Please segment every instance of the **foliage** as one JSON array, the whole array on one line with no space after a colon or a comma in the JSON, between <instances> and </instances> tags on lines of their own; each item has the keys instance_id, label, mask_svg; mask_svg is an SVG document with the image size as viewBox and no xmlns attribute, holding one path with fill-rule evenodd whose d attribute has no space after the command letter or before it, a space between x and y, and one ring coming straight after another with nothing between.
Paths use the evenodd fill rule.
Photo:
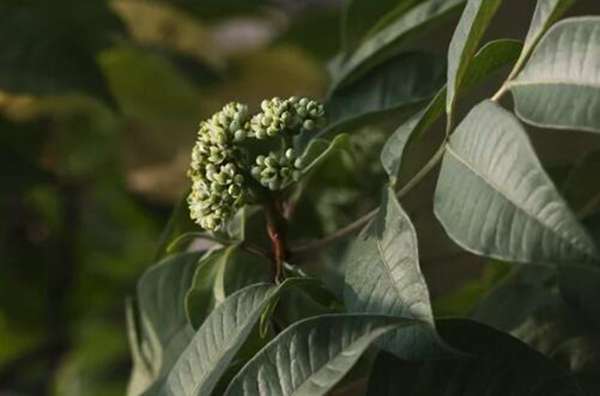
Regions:
<instances>
[{"instance_id":1,"label":"foliage","mask_svg":"<svg viewBox=\"0 0 600 396\"><path fill-rule=\"evenodd\" d=\"M500 102L507 90L513 92L517 117L530 124L593 131L600 128L595 112L595 83L597 79L600 19L593 17L572 18L553 24L572 2L539 0L524 45L509 39L480 44L501 1L467 0L448 49L447 88L439 89L436 59L402 50L404 41L414 39L414 32L429 29L465 3L452 1L410 2L404 7L377 10L351 0L343 18L344 49L331 66L332 82L327 106L329 124L315 135L303 130L300 142L311 148L315 139L375 123L393 110L405 120L382 148L381 159L389 178L379 207L331 235L299 246L286 237L291 220L290 206L298 204L310 179L290 179L291 187L258 200L266 216L266 232L271 242L271 249L253 236L261 230L251 226L244 238L216 239L256 254L275 267L275 285L254 284L212 303L209 295L187 307L190 318L200 310L204 321L185 352L181 354L163 386L159 379L145 391L131 394L320 395L353 383L352 367L360 362L373 367L370 373L361 375L368 389L353 389L349 393L388 394L538 394L583 395L595 386L580 374L597 370L597 301L593 293L599 288L600 258L596 242L545 171L521 121ZM475 255L522 265L481 301L472 317L476 320L435 318L428 287L420 267L419 238L410 218L399 202L441 163L433 201L434 213L447 234L460 248ZM320 308L296 307L305 313L290 322L283 319L288 309L274 293L295 279L328 276L318 267L308 275L302 271L303 255L309 253L313 260L338 249L331 259L345 274L324 301L318 292L299 284L296 289ZM429 160L404 184L397 180L406 158L445 110L447 115L445 133ZM475 105L456 127L458 97L503 66L513 66L496 95ZM260 128L252 127L257 137L275 135L293 115L284 100L263 101ZM567 343L573 332L545 333L546 321L565 325L572 321L564 313L578 318L575 334L582 346L578 349L560 347L561 362L544 337ZM252 174L263 177L274 165L285 162L270 156L257 158ZM352 25L363 6L372 26ZM562 308L544 314L544 321L533 319L549 306ZM241 353L243 344L255 345L250 354ZM211 275L203 280L208 288L218 280ZM366 352L379 353L374 362ZM252 333L260 318L260 333ZM244 266L242 259L230 264ZM272 290L256 295L257 289ZM331 314L333 307L344 312Z\"/></svg>"},{"instance_id":2,"label":"foliage","mask_svg":"<svg viewBox=\"0 0 600 396\"><path fill-rule=\"evenodd\" d=\"M128 396L197 395L596 395L600 387L600 195L597 180L599 143L600 16L564 17L574 0L537 0L521 37L488 39L492 24L511 24L502 18L508 2L497 0L348 0L344 7L306 12L280 2L289 24L285 29L265 9L270 2L164 0L153 5L120 0L111 4L97 0L78 18L29 1L3 3L0 32L32 18L47 34L19 31L17 40L0 39L0 140L7 165L0 173L10 184L0 197L3 215L15 211L32 217L23 230L16 218L0 226L7 271L18 283L1 282L0 295L8 299L26 284L15 259L48 264L35 281L48 287L48 305L35 304L45 296L37 285L20 309L3 302L0 312L0 336L10 340L11 348L0 352L0 386L33 394L51 393L42 371L50 372L54 394L78 395L103 383L93 394L123 394L124 344L119 334L126 323L131 365ZM236 52L224 44L243 45L244 39L218 41L232 15L258 21L273 48L254 42ZM333 9L340 14L341 27L323 22L321 39L340 29L338 54L326 54L326 44L304 41L300 27L317 12L325 20ZM20 370L17 355L30 351L45 356L28 370L38 381L6 380ZM93 319L121 312L121 297L129 289L124 318L96 325ZM330 55L328 87L319 75L318 59ZM443 56L427 46L444 35L450 29ZM160 22L146 26L134 17L139 12ZM78 1L60 0L60 6L80 10ZM74 53L68 69L60 67L68 52ZM560 154L561 162L551 160L548 147ZM19 334L7 326L34 329ZM40 68L40 58L49 58L48 69ZM159 238L157 223L167 225ZM202 50L182 38L202 43ZM58 40L67 44L52 52Z\"/></svg>"}]
</instances>

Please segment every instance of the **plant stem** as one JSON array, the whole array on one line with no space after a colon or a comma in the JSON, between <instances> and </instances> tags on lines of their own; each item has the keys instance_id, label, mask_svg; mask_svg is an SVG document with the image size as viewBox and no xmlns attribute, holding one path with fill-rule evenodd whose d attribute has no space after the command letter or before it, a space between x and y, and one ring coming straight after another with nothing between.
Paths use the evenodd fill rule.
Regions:
<instances>
[{"instance_id":1,"label":"plant stem","mask_svg":"<svg viewBox=\"0 0 600 396\"><path fill-rule=\"evenodd\" d=\"M495 102L498 102L503 95L505 94L508 89L508 87L507 82L505 82L496 93L492 96L491 100Z\"/></svg>"},{"instance_id":2,"label":"plant stem","mask_svg":"<svg viewBox=\"0 0 600 396\"><path fill-rule=\"evenodd\" d=\"M361 228L377 215L379 208L376 208L351 223L329 235L321 239L289 249L292 255L300 255L320 250L328 245L353 233L357 230ZM436 166L441 160L445 151L446 145L446 138L437 150L427 163L396 193L399 200L404 197L426 177Z\"/></svg>"},{"instance_id":3,"label":"plant stem","mask_svg":"<svg viewBox=\"0 0 600 396\"><path fill-rule=\"evenodd\" d=\"M323 238L291 249L291 254L295 256L319 250L334 242L351 234L362 227L375 217L379 210L380 209L376 208L346 226Z\"/></svg>"},{"instance_id":4,"label":"plant stem","mask_svg":"<svg viewBox=\"0 0 600 396\"><path fill-rule=\"evenodd\" d=\"M496 93L492 96L491 101L498 102L502 96L506 93L508 89L508 85L516 76L519 73L528 57L526 53L522 53L515 63L511 71Z\"/></svg>"},{"instance_id":5,"label":"plant stem","mask_svg":"<svg viewBox=\"0 0 600 396\"><path fill-rule=\"evenodd\" d=\"M265 212L267 224L267 232L272 244L272 260L274 264L274 281L279 284L283 279L284 274L283 269L287 254L286 243L286 232L287 224L282 212L282 209L279 201L275 198L268 201L265 205Z\"/></svg>"}]
</instances>

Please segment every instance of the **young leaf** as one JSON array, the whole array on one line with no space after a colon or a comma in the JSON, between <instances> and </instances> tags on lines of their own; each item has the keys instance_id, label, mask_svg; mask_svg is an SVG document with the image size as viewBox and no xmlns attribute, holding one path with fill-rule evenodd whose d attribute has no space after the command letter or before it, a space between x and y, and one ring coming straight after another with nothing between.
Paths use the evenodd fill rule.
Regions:
<instances>
[{"instance_id":1,"label":"young leaf","mask_svg":"<svg viewBox=\"0 0 600 396\"><path fill-rule=\"evenodd\" d=\"M439 91L426 108L401 125L390 137L384 146L381 153L381 159L384 169L393 180L399 173L405 148L415 139L423 135L443 113L446 94L446 87ZM460 91L464 93L487 78L491 74L499 69L516 61L522 47L518 41L506 39L501 39L488 43L478 51L473 60L469 65Z\"/></svg>"},{"instance_id":2,"label":"young leaf","mask_svg":"<svg viewBox=\"0 0 600 396\"><path fill-rule=\"evenodd\" d=\"M183 299L191 282L195 267L202 254L198 252L181 254L168 257L156 265L147 270L138 282L137 292L140 315L140 330L138 337L141 347L152 367L150 369L154 376L153 380L158 380L166 375L193 335L193 330L188 323L184 310Z\"/></svg>"},{"instance_id":3,"label":"young leaf","mask_svg":"<svg viewBox=\"0 0 600 396\"><path fill-rule=\"evenodd\" d=\"M344 293L344 300L349 311L374 313L421 320L429 326L416 327L399 332L385 340L385 347L404 358L413 359L439 355L441 351L440 343L435 334L428 289L420 269L416 233L410 220L399 204L391 189L384 194L383 202L378 215L355 240L348 255Z\"/></svg>"},{"instance_id":4,"label":"young leaf","mask_svg":"<svg viewBox=\"0 0 600 396\"><path fill-rule=\"evenodd\" d=\"M535 125L560 129L576 129L600 133L600 17L579 17L565 20L553 26L541 40L520 74L508 85L515 99L515 107L517 115L526 122Z\"/></svg>"},{"instance_id":5,"label":"young leaf","mask_svg":"<svg viewBox=\"0 0 600 396\"><path fill-rule=\"evenodd\" d=\"M344 149L349 147L349 136L346 134L338 134L332 141L324 140L326 139L317 138L310 140L300 159L302 166L302 175L306 175L312 170L326 159L336 150Z\"/></svg>"},{"instance_id":6,"label":"young leaf","mask_svg":"<svg viewBox=\"0 0 600 396\"><path fill-rule=\"evenodd\" d=\"M500 0L469 0L464 10L453 36L449 47L448 56L447 90L446 109L449 120L451 120L454 106L459 88L460 88L469 64L487 27L502 1Z\"/></svg>"},{"instance_id":7,"label":"young leaf","mask_svg":"<svg viewBox=\"0 0 600 396\"><path fill-rule=\"evenodd\" d=\"M169 247L175 238L188 232L192 232L196 227L191 219L190 219L187 202L187 196L190 192L188 190L176 204L172 211L168 221L160 236L157 250L155 254L155 260L158 260L164 257L169 251Z\"/></svg>"},{"instance_id":8,"label":"young leaf","mask_svg":"<svg viewBox=\"0 0 600 396\"><path fill-rule=\"evenodd\" d=\"M359 46L346 62L340 65L337 69L338 74L333 76L332 90L341 85L350 82L374 66L383 62L398 53L398 49L412 37L423 30L441 21L461 9L466 0L427 0L413 8L381 30L371 36Z\"/></svg>"},{"instance_id":9,"label":"young leaf","mask_svg":"<svg viewBox=\"0 0 600 396\"><path fill-rule=\"evenodd\" d=\"M207 255L200 261L194 274L192 283L185 297L185 307L189 321L195 329L199 328L212 309L220 304L231 294L251 284L269 281L271 277L269 264L257 257L243 252L238 245L228 247L214 251Z\"/></svg>"},{"instance_id":10,"label":"young leaf","mask_svg":"<svg viewBox=\"0 0 600 396\"><path fill-rule=\"evenodd\" d=\"M437 322L439 333L448 343L471 355L458 359L448 359L417 363L405 363L392 355L382 353L377 359L369 381L368 396L437 396L442 394L446 396L484 395L491 396L523 395L538 396L571 396L580 395L577 384L554 363L509 334L503 333L476 322L460 319L444 319Z\"/></svg>"},{"instance_id":11,"label":"young leaf","mask_svg":"<svg viewBox=\"0 0 600 396\"><path fill-rule=\"evenodd\" d=\"M251 331L255 326L270 297L276 289L272 284L257 284L245 288L232 295L212 312L197 332L170 372L159 394L164 395L185 396L210 395L212 391Z\"/></svg>"},{"instance_id":12,"label":"young leaf","mask_svg":"<svg viewBox=\"0 0 600 396\"><path fill-rule=\"evenodd\" d=\"M419 325L418 321L377 315L353 314L329 314L303 320L287 328L246 364L232 381L225 394L229 396L318 396L327 394L349 371L368 347L379 337L392 330L402 331L402 328Z\"/></svg>"},{"instance_id":13,"label":"young leaf","mask_svg":"<svg viewBox=\"0 0 600 396\"><path fill-rule=\"evenodd\" d=\"M410 111L421 105L435 93L443 83L444 75L444 65L437 56L416 52L403 54L377 67L373 72L354 82L335 91L328 101L327 108L329 123L328 127L318 135L322 136L343 129L348 130L364 123L377 116L388 111L406 109Z\"/></svg>"},{"instance_id":14,"label":"young leaf","mask_svg":"<svg viewBox=\"0 0 600 396\"><path fill-rule=\"evenodd\" d=\"M544 264L589 261L597 258L597 252L593 242L576 219L544 171L523 128L513 115L491 101L484 101L475 107L458 127L450 139L444 158L435 194L434 211L448 234L457 244L474 253L508 261Z\"/></svg>"}]
</instances>

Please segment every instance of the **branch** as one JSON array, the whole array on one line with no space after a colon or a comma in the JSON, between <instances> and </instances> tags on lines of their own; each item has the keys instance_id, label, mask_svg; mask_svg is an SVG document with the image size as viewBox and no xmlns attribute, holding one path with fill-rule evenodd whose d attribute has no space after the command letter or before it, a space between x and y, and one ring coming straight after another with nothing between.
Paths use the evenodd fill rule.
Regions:
<instances>
[{"instance_id":1,"label":"branch","mask_svg":"<svg viewBox=\"0 0 600 396\"><path fill-rule=\"evenodd\" d=\"M353 233L361 228L377 215L379 209L377 207L353 222L331 234L321 239L302 245L290 249L290 253L294 256L300 255L314 251L317 251L336 241L345 237Z\"/></svg>"}]
</instances>

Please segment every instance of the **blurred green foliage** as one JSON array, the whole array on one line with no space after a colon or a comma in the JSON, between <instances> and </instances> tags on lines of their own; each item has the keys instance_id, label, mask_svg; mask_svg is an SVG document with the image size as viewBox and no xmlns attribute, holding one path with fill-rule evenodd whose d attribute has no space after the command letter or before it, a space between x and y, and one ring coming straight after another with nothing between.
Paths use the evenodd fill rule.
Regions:
<instances>
[{"instance_id":1,"label":"blurred green foliage","mask_svg":"<svg viewBox=\"0 0 600 396\"><path fill-rule=\"evenodd\" d=\"M33 0L29 1L6 0L0 4L0 178L0 374L0 394L41 395L123 395L131 366L125 331L124 297L133 293L138 276L155 260L160 233L175 203L186 192L185 170L198 121L234 98L256 106L263 97L290 95L321 96L325 91L326 75L323 61L338 48L337 28L340 11L337 2L290 7L286 2L240 1ZM303 35L305 23L311 22L310 35Z\"/></svg>"}]
</instances>

